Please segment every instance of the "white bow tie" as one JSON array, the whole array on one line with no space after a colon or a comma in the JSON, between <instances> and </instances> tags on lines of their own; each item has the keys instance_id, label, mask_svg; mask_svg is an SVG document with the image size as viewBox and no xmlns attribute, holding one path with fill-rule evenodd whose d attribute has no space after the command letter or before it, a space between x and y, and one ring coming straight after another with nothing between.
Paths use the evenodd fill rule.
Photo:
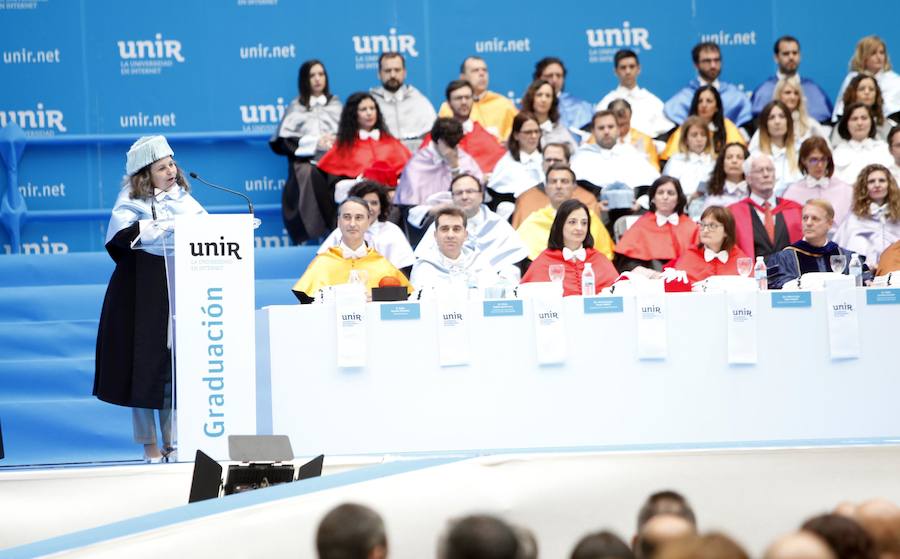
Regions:
<instances>
[{"instance_id":1,"label":"white bow tie","mask_svg":"<svg viewBox=\"0 0 900 559\"><path fill-rule=\"evenodd\" d=\"M728 252L724 250L718 251L720 252L715 252L708 248L704 248L704 258L707 263L712 261L715 259L719 259L721 263L725 264L728 260Z\"/></svg>"},{"instance_id":2,"label":"white bow tie","mask_svg":"<svg viewBox=\"0 0 900 559\"><path fill-rule=\"evenodd\" d=\"M314 96L309 98L309 104L310 108L317 106L325 106L327 103L327 99L325 95L318 96Z\"/></svg>"},{"instance_id":3,"label":"white bow tie","mask_svg":"<svg viewBox=\"0 0 900 559\"><path fill-rule=\"evenodd\" d=\"M462 127L464 132L464 134L468 134L472 132L474 128L474 124L472 120L470 119L468 120L467 120L462 123Z\"/></svg>"},{"instance_id":4,"label":"white bow tie","mask_svg":"<svg viewBox=\"0 0 900 559\"><path fill-rule=\"evenodd\" d=\"M371 139L375 141L380 140L380 130L376 129L370 130L372 131L359 130L358 135L360 140L364 140Z\"/></svg>"},{"instance_id":5,"label":"white bow tie","mask_svg":"<svg viewBox=\"0 0 900 559\"><path fill-rule=\"evenodd\" d=\"M659 227L663 227L667 222L676 227L679 223L679 217L677 213L670 214L667 218L657 213L656 216L656 222Z\"/></svg>"},{"instance_id":6,"label":"white bow tie","mask_svg":"<svg viewBox=\"0 0 900 559\"><path fill-rule=\"evenodd\" d=\"M575 259L577 259L583 262L586 258L586 250L582 247L574 251L564 246L562 252L563 254L564 260L569 261Z\"/></svg>"},{"instance_id":7,"label":"white bow tie","mask_svg":"<svg viewBox=\"0 0 900 559\"><path fill-rule=\"evenodd\" d=\"M361 258L367 255L367 247L365 243L361 245L355 250L351 249L342 243L341 245L342 253L343 258L348 259L356 259Z\"/></svg>"},{"instance_id":8,"label":"white bow tie","mask_svg":"<svg viewBox=\"0 0 900 559\"><path fill-rule=\"evenodd\" d=\"M887 204L878 205L874 202L870 202L869 210L870 214L873 218L878 219L883 218L886 213L887 208Z\"/></svg>"},{"instance_id":9,"label":"white bow tie","mask_svg":"<svg viewBox=\"0 0 900 559\"><path fill-rule=\"evenodd\" d=\"M549 133L553 131L554 126L552 121L548 119L549 120L547 120L540 124L540 127L544 133Z\"/></svg>"},{"instance_id":10,"label":"white bow tie","mask_svg":"<svg viewBox=\"0 0 900 559\"><path fill-rule=\"evenodd\" d=\"M807 180L809 187L813 188L817 187L822 188L826 188L829 183L828 177L823 177L819 179L814 179L811 177L807 177Z\"/></svg>"}]
</instances>

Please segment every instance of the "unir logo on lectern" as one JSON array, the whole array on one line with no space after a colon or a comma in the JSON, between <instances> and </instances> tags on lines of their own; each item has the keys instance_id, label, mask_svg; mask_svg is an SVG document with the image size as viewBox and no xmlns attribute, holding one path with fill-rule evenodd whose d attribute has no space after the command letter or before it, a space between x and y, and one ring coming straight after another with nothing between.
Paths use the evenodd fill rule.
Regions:
<instances>
[{"instance_id":1,"label":"unir logo on lectern","mask_svg":"<svg viewBox=\"0 0 900 559\"><path fill-rule=\"evenodd\" d=\"M220 240L212 242L189 242L192 257L199 257L203 256L208 257L233 257L238 260L242 260L240 253L240 243L236 242L225 241L224 236L220 236Z\"/></svg>"}]
</instances>

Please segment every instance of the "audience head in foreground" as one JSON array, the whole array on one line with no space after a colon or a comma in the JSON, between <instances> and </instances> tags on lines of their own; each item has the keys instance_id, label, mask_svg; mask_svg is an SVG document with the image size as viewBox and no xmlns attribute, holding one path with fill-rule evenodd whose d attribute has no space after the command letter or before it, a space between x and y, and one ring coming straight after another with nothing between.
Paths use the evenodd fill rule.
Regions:
<instances>
[{"instance_id":1,"label":"audience head in foreground","mask_svg":"<svg viewBox=\"0 0 900 559\"><path fill-rule=\"evenodd\" d=\"M787 534L779 538L769 546L764 555L764 559L840 559L832 551L824 540L813 532L805 531L800 531Z\"/></svg>"},{"instance_id":2,"label":"audience head in foreground","mask_svg":"<svg viewBox=\"0 0 900 559\"><path fill-rule=\"evenodd\" d=\"M348 503L334 508L321 520L316 535L316 546L319 559L382 559L386 557L388 548L384 522L378 513L363 505Z\"/></svg>"},{"instance_id":3,"label":"audience head in foreground","mask_svg":"<svg viewBox=\"0 0 900 559\"><path fill-rule=\"evenodd\" d=\"M453 522L439 547L438 559L518 559L519 544L515 531L505 522L497 517L486 515L471 515Z\"/></svg>"}]
</instances>

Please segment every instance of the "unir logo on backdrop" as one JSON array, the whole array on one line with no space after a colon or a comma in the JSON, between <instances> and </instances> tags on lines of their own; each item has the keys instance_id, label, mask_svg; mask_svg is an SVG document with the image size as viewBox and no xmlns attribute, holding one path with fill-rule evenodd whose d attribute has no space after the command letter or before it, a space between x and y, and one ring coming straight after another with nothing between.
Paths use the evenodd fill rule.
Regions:
<instances>
[{"instance_id":1,"label":"unir logo on backdrop","mask_svg":"<svg viewBox=\"0 0 900 559\"><path fill-rule=\"evenodd\" d=\"M355 55L355 66L356 70L376 69L379 55L385 52L397 52L410 57L418 57L416 46L416 37L408 34L398 35L396 28L389 28L389 35L374 35L352 36Z\"/></svg>"},{"instance_id":2,"label":"unir logo on backdrop","mask_svg":"<svg viewBox=\"0 0 900 559\"><path fill-rule=\"evenodd\" d=\"M637 52L653 50L650 41L650 33L648 29L643 27L632 27L629 21L624 21L620 28L598 28L585 30L589 47L588 55L589 63L611 62L617 50L627 48Z\"/></svg>"},{"instance_id":3,"label":"unir logo on backdrop","mask_svg":"<svg viewBox=\"0 0 900 559\"><path fill-rule=\"evenodd\" d=\"M241 116L242 128L245 131L272 131L278 124L286 111L286 106L282 97L277 97L275 104L254 104L240 105L239 108Z\"/></svg>"},{"instance_id":4,"label":"unir logo on backdrop","mask_svg":"<svg viewBox=\"0 0 900 559\"><path fill-rule=\"evenodd\" d=\"M123 40L117 41L120 64L120 71L122 75L137 75L160 74L163 68L173 67L175 62L184 63L185 59L182 53L182 42L174 39L163 39L162 33L157 33L153 40Z\"/></svg>"},{"instance_id":5,"label":"unir logo on backdrop","mask_svg":"<svg viewBox=\"0 0 900 559\"><path fill-rule=\"evenodd\" d=\"M14 110L6 110L0 109L0 129L12 123L16 123L30 136L51 136L57 132L68 132L63 122L64 116L63 111L56 109L46 109L42 103L38 102L35 109Z\"/></svg>"}]
</instances>

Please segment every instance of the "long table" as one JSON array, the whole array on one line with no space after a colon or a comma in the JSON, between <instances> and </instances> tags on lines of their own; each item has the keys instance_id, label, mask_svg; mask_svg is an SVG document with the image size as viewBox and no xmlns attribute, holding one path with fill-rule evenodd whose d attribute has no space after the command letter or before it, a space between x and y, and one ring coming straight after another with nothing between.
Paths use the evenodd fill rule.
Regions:
<instances>
[{"instance_id":1,"label":"long table","mask_svg":"<svg viewBox=\"0 0 900 559\"><path fill-rule=\"evenodd\" d=\"M521 316L483 316L481 301L469 302L470 365L440 368L438 360L438 331L435 304L422 301L418 320L382 320L378 302L367 304L367 365L360 368L339 368L336 359L336 313L334 305L274 306L257 311L258 432L289 435L296 454L352 454L514 448L629 447L644 445L692 446L820 441L900 440L900 417L896 404L900 388L900 369L897 365L900 324L900 305L867 303L866 289L856 289L860 334L860 358L831 360L824 293L813 292L809 308L773 308L769 292L758 293L758 364L728 365L724 294L686 293L665 294L668 350L666 359L637 359L635 298L623 296L621 312L585 314L581 297L567 297L563 305L568 357L562 365L540 366L535 357L535 328L528 300Z\"/></svg>"}]
</instances>

